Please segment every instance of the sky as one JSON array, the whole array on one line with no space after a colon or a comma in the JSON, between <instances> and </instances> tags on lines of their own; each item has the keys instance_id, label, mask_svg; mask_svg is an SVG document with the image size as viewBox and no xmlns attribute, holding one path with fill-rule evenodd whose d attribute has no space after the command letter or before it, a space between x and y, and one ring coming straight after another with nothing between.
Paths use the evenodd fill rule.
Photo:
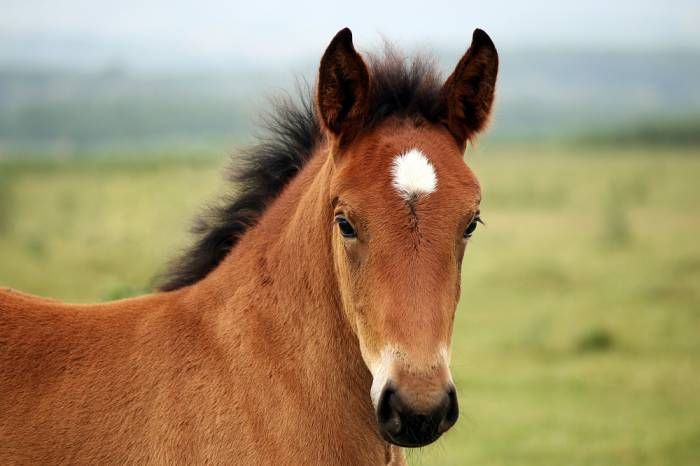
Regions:
<instances>
[{"instance_id":1,"label":"sky","mask_svg":"<svg viewBox=\"0 0 700 466\"><path fill-rule=\"evenodd\" d=\"M119 60L137 65L147 63L163 64L194 63L215 65L233 61L256 65L276 64L319 55L336 31L346 26L352 28L357 47L371 49L385 37L402 45L432 48L466 48L475 27L485 28L499 48L562 48L629 49L700 48L700 0L649 1L645 0L529 1L461 1L451 2L434 0L391 2L375 0L357 0L341 2L304 0L282 2L202 0L189 2L174 0L123 0L106 2L97 0L0 0L0 63L11 61L100 61Z\"/></svg>"}]
</instances>

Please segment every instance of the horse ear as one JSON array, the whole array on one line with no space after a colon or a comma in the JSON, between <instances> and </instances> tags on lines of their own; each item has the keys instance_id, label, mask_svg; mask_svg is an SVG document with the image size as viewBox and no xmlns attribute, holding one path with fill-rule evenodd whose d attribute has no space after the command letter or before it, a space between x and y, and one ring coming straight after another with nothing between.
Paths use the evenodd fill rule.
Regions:
<instances>
[{"instance_id":1,"label":"horse ear","mask_svg":"<svg viewBox=\"0 0 700 466\"><path fill-rule=\"evenodd\" d=\"M491 112L498 69L498 55L495 47L489 36L482 29L475 29L471 45L443 86L441 94L442 119L459 144L464 147L469 139L484 128Z\"/></svg>"},{"instance_id":2,"label":"horse ear","mask_svg":"<svg viewBox=\"0 0 700 466\"><path fill-rule=\"evenodd\" d=\"M345 28L337 33L326 50L321 60L317 91L317 103L322 122L330 132L344 139L352 137L361 126L368 111L369 87L370 83L368 70L364 62L353 46L351 29Z\"/></svg>"}]
</instances>

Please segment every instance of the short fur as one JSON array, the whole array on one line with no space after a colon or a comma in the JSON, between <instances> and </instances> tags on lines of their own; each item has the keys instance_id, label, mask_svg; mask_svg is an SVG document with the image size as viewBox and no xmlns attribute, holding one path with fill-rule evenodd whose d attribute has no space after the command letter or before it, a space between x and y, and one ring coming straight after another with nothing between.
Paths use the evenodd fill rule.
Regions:
<instances>
[{"instance_id":1,"label":"short fur","mask_svg":"<svg viewBox=\"0 0 700 466\"><path fill-rule=\"evenodd\" d=\"M489 53L464 63L447 88L438 88L434 69L389 58L371 64L370 80L360 79L364 62L355 52L348 29L341 31L331 44L321 74L316 103L318 119L309 99L300 108L284 104L271 122L271 136L244 157L233 176L239 193L208 215L198 228L201 237L160 292L103 304L76 306L0 288L0 464L185 464L405 466L402 446L422 446L435 440L457 421L457 399L448 365L452 325L459 295L461 264L467 242L462 234L479 210L480 186L462 158L464 140L454 134L471 134L481 126L492 83L478 83L479 79L496 80L484 69ZM440 180L435 191L412 202L409 210L393 188L391 169L395 155L414 148L423 152ZM340 215L356 226L356 237L343 236L333 221ZM482 105L472 128L463 117L476 100ZM375 386L370 368L378 375Z\"/></svg>"}]
</instances>

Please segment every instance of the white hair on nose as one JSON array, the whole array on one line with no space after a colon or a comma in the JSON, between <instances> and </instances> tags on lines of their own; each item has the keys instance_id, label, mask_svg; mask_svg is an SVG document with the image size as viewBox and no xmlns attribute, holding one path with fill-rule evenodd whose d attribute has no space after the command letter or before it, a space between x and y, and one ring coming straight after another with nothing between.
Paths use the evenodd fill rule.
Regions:
<instances>
[{"instance_id":1,"label":"white hair on nose","mask_svg":"<svg viewBox=\"0 0 700 466\"><path fill-rule=\"evenodd\" d=\"M451 352L449 347L445 345L441 345L431 359L417 366L411 366L406 359L406 353L395 346L391 345L386 345L381 351L379 355L369 366L373 379L370 391L370 396L375 409L378 407L381 396L388 383L391 379L397 363L402 364L404 369L415 374L429 375L442 368L447 371L447 377L450 383L454 383L452 375L449 367L451 356Z\"/></svg>"},{"instance_id":2,"label":"white hair on nose","mask_svg":"<svg viewBox=\"0 0 700 466\"><path fill-rule=\"evenodd\" d=\"M392 164L393 185L404 199L410 200L421 194L429 194L435 191L437 184L437 177L433 166L424 154L420 150L413 148L395 157Z\"/></svg>"},{"instance_id":3,"label":"white hair on nose","mask_svg":"<svg viewBox=\"0 0 700 466\"><path fill-rule=\"evenodd\" d=\"M377 407L383 390L390 376L390 370L396 351L390 347L385 347L382 351L378 360L372 366L370 370L373 376L373 381L370 392L371 399L375 408Z\"/></svg>"}]
</instances>

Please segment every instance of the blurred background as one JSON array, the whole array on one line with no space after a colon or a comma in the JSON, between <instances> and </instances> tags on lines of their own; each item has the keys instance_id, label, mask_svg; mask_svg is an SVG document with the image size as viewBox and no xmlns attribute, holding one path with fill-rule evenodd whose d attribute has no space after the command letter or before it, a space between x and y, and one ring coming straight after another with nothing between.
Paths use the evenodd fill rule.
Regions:
<instances>
[{"instance_id":1,"label":"blurred background","mask_svg":"<svg viewBox=\"0 0 700 466\"><path fill-rule=\"evenodd\" d=\"M462 407L461 421L436 445L408 453L411 465L700 465L700 62L700 4L696 1L611 1L373 2L262 2L184 1L0 0L0 284L41 295L77 302L112 300L151 291L153 279L189 240L187 227L200 206L226 189L220 171L231 153L254 140L255 122L271 95L293 91L298 78L312 82L322 51L338 29L351 26L359 50L377 51L386 37L407 51L433 52L447 74L468 46L474 27L486 29L499 49L501 60L496 110L491 128L465 156L483 183L485 226L473 238L463 268L463 293L454 335L453 368Z\"/></svg>"}]
</instances>

